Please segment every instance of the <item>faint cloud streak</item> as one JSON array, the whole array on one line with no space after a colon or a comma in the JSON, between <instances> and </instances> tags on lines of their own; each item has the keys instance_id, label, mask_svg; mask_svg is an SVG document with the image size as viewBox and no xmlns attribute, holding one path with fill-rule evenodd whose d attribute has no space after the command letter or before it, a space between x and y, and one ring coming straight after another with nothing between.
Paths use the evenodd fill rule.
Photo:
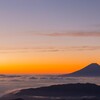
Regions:
<instances>
[{"instance_id":1,"label":"faint cloud streak","mask_svg":"<svg viewBox=\"0 0 100 100\"><path fill-rule=\"evenodd\" d=\"M24 53L28 52L26 53L31 52L60 52L73 51L89 51L100 50L100 46L65 46L63 47L34 47L26 48L28 47L24 48L26 47L22 48L2 48L0 49L0 53Z\"/></svg>"},{"instance_id":2,"label":"faint cloud streak","mask_svg":"<svg viewBox=\"0 0 100 100\"><path fill-rule=\"evenodd\" d=\"M66 37L64 36L69 37L100 37L100 32L70 32L62 33L64 32L60 33L59 32L57 33L40 33L36 34L32 33L35 35L45 36L56 37Z\"/></svg>"}]
</instances>

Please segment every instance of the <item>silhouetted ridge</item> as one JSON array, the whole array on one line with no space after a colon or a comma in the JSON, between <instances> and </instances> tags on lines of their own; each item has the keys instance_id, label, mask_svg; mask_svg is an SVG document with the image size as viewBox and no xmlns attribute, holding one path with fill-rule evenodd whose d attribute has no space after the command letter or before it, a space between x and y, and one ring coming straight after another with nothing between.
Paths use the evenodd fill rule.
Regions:
<instances>
[{"instance_id":1,"label":"silhouetted ridge","mask_svg":"<svg viewBox=\"0 0 100 100\"><path fill-rule=\"evenodd\" d=\"M25 95L40 96L58 96L56 97L63 96L86 96L87 95L88 96L97 95L95 96L100 95L100 87L94 84L87 83L83 84L85 83L81 84L83 83L78 83L76 84L68 84L58 85L54 85L46 87L44 87L33 89L32 88L28 89L24 89L15 94L16 95L18 96Z\"/></svg>"},{"instance_id":2,"label":"silhouetted ridge","mask_svg":"<svg viewBox=\"0 0 100 100\"><path fill-rule=\"evenodd\" d=\"M96 63L91 63L93 64L90 64L82 69L72 73L64 75L62 76L69 76L73 77L77 76L88 77L88 76L95 77L100 76L100 65Z\"/></svg>"},{"instance_id":3,"label":"silhouetted ridge","mask_svg":"<svg viewBox=\"0 0 100 100\"><path fill-rule=\"evenodd\" d=\"M95 68L99 68L100 66L100 65L96 63L92 63L85 67L86 68L90 67Z\"/></svg>"},{"instance_id":4,"label":"silhouetted ridge","mask_svg":"<svg viewBox=\"0 0 100 100\"><path fill-rule=\"evenodd\" d=\"M94 84L86 83L78 83L74 84L70 84L54 85L45 87L35 88L23 89L19 91L15 91L8 94L2 97L0 100L23 100L25 99L21 99L24 98L26 99L25 100L63 100L64 99L59 99L27 99L26 98L30 97L34 98L33 97L35 96L40 97L56 97L54 98L58 97L62 97L60 98L66 97L66 98L70 97L72 98L72 97L75 98L80 98L85 96L86 97L96 97L100 98L100 86ZM64 100L71 100L72 99L65 99ZM93 100L91 99L85 99L87 100ZM81 99L74 99L77 100L81 100ZM82 100L85 100L83 98ZM95 98L94 100L96 100ZM8 99L9 98L11 99ZM75 100L73 99L72 100Z\"/></svg>"}]
</instances>

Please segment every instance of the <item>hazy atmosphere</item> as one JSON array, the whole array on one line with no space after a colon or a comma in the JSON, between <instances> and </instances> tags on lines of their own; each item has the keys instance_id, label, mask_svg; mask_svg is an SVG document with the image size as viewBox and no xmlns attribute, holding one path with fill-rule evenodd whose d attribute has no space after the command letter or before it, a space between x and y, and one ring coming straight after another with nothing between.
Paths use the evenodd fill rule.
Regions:
<instances>
[{"instance_id":1,"label":"hazy atmosphere","mask_svg":"<svg viewBox=\"0 0 100 100\"><path fill-rule=\"evenodd\" d=\"M69 73L82 68L84 66L92 62L98 62L99 64L100 52L100 1L98 0L0 0L0 72L3 73L24 73L45 74L54 74Z\"/></svg>"},{"instance_id":2,"label":"hazy atmosphere","mask_svg":"<svg viewBox=\"0 0 100 100\"><path fill-rule=\"evenodd\" d=\"M100 0L0 0L0 100L100 100Z\"/></svg>"}]
</instances>

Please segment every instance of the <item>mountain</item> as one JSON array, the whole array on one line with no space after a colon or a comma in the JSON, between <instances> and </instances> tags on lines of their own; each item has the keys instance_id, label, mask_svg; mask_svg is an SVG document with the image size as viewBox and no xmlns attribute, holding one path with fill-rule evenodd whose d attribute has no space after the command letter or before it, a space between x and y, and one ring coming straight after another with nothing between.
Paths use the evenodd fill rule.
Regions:
<instances>
[{"instance_id":1,"label":"mountain","mask_svg":"<svg viewBox=\"0 0 100 100\"><path fill-rule=\"evenodd\" d=\"M98 85L93 84L89 83L77 83L75 84L62 84L43 87L35 88L24 89L16 91L14 91L5 95L0 98L0 100L100 100L100 86Z\"/></svg>"},{"instance_id":2,"label":"mountain","mask_svg":"<svg viewBox=\"0 0 100 100\"><path fill-rule=\"evenodd\" d=\"M63 75L63 76L76 77L99 77L100 75L100 65L96 63L91 63L93 64L90 64L82 69L72 73Z\"/></svg>"}]
</instances>

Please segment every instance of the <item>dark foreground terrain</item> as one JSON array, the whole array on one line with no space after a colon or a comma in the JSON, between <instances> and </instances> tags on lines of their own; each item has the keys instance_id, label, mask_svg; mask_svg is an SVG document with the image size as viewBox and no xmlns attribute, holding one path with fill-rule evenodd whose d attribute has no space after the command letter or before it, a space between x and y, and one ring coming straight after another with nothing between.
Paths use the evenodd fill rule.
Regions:
<instances>
[{"instance_id":1,"label":"dark foreground terrain","mask_svg":"<svg viewBox=\"0 0 100 100\"><path fill-rule=\"evenodd\" d=\"M0 99L1 100L100 100L100 86L94 84L86 83L87 84L83 83L79 83L75 84L70 84L54 85L46 87L35 88L25 89L24 89L17 91L12 92L5 95L1 98Z\"/></svg>"}]
</instances>

